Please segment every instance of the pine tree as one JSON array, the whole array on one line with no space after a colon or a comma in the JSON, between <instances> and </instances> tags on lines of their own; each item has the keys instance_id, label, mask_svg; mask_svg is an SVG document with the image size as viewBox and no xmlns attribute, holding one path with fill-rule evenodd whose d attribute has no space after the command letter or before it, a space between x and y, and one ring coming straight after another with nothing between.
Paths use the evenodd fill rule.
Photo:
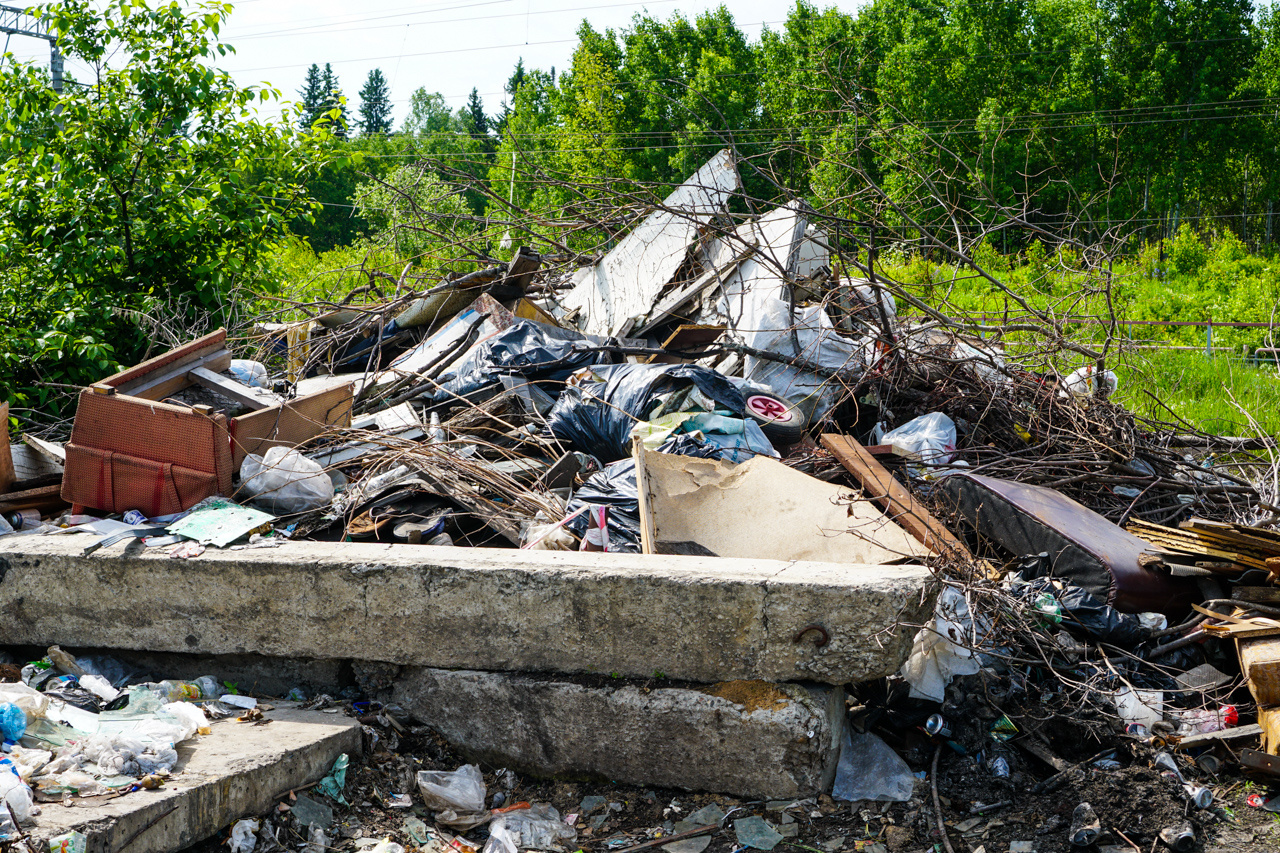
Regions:
<instances>
[{"instance_id":1,"label":"pine tree","mask_svg":"<svg viewBox=\"0 0 1280 853\"><path fill-rule=\"evenodd\" d=\"M380 69L376 68L371 70L364 85L359 94L361 102L357 124L363 135L387 135L392 131L391 109L388 84Z\"/></svg>"},{"instance_id":2,"label":"pine tree","mask_svg":"<svg viewBox=\"0 0 1280 853\"><path fill-rule=\"evenodd\" d=\"M325 64L321 79L324 98L321 113L327 113L335 109L339 109L339 116L337 122L331 124L331 131L337 138L346 138L349 125L349 118L337 76L333 71L329 62ZM327 118L322 125L330 128L330 122Z\"/></svg>"},{"instance_id":3,"label":"pine tree","mask_svg":"<svg viewBox=\"0 0 1280 853\"><path fill-rule=\"evenodd\" d=\"M298 92L301 99L302 113L299 119L299 125L305 130L309 130L314 122L323 112L325 97L325 90L319 66L313 63L307 70L303 86Z\"/></svg>"},{"instance_id":4,"label":"pine tree","mask_svg":"<svg viewBox=\"0 0 1280 853\"><path fill-rule=\"evenodd\" d=\"M469 131L475 139L484 139L488 137L489 121L484 112L482 100L478 94L477 88L473 88L468 98L466 111L469 121Z\"/></svg>"}]
</instances>

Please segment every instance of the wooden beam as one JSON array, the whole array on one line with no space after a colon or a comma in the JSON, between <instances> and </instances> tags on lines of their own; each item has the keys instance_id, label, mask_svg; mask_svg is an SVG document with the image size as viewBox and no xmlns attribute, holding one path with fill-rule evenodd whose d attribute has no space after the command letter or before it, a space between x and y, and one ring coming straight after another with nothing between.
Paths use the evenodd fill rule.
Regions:
<instances>
[{"instance_id":1,"label":"wooden beam","mask_svg":"<svg viewBox=\"0 0 1280 853\"><path fill-rule=\"evenodd\" d=\"M192 381L208 389L216 392L254 411L258 411L270 407L273 403L262 398L249 386L211 371L203 367L196 367L190 371L189 376Z\"/></svg>"},{"instance_id":2,"label":"wooden beam","mask_svg":"<svg viewBox=\"0 0 1280 853\"><path fill-rule=\"evenodd\" d=\"M0 402L0 493L8 492L16 480L16 475L10 448L8 426L9 402Z\"/></svg>"},{"instance_id":3,"label":"wooden beam","mask_svg":"<svg viewBox=\"0 0 1280 853\"><path fill-rule=\"evenodd\" d=\"M215 371L228 369L232 360L230 351L223 347L208 353L204 353L184 358L152 373L144 374L130 381L114 387L121 394L156 401L161 400L192 383L188 375L195 367L202 367Z\"/></svg>"},{"instance_id":4,"label":"wooden beam","mask_svg":"<svg viewBox=\"0 0 1280 853\"><path fill-rule=\"evenodd\" d=\"M1250 691L1259 706L1280 704L1280 637L1272 636L1249 639L1237 639L1237 648L1241 667Z\"/></svg>"},{"instance_id":5,"label":"wooden beam","mask_svg":"<svg viewBox=\"0 0 1280 853\"><path fill-rule=\"evenodd\" d=\"M967 547L958 539L921 504L859 443L848 436L837 434L822 434L821 442L863 487L871 501L882 508L888 516L936 554L952 553L966 559L973 559Z\"/></svg>"},{"instance_id":6,"label":"wooden beam","mask_svg":"<svg viewBox=\"0 0 1280 853\"><path fill-rule=\"evenodd\" d=\"M642 553L647 554L656 553L655 528L649 492L650 487L646 462L646 449L641 438L635 437L632 441L633 457L635 466Z\"/></svg>"},{"instance_id":7,"label":"wooden beam","mask_svg":"<svg viewBox=\"0 0 1280 853\"><path fill-rule=\"evenodd\" d=\"M63 446L53 442L49 442L27 434L23 434L22 438L25 443L42 456L51 462L64 467L66 463L66 453Z\"/></svg>"}]
</instances>

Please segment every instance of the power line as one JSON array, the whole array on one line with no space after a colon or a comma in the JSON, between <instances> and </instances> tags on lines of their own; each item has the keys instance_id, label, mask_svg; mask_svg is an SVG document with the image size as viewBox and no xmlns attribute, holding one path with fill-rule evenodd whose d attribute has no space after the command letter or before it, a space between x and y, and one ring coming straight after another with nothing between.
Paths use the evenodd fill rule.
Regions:
<instances>
[{"instance_id":1,"label":"power line","mask_svg":"<svg viewBox=\"0 0 1280 853\"><path fill-rule=\"evenodd\" d=\"M448 19L413 22L402 24L386 24L363 27L350 27L339 24L318 24L307 27L290 28L247 35L237 36L235 40L242 41L284 35L318 35L337 31L345 33L375 29L382 29L455 23L468 23L534 15L559 14L625 7L646 6L658 3L675 3L681 0L647 0L647 2L624 2L525 12L523 11L495 15L471 16ZM447 9L458 9L509 2L512 0L491 0L486 3L475 3L452 7ZM408 14L429 14L432 12L405 13ZM330 27L340 27L340 30L326 29Z\"/></svg>"}]
</instances>

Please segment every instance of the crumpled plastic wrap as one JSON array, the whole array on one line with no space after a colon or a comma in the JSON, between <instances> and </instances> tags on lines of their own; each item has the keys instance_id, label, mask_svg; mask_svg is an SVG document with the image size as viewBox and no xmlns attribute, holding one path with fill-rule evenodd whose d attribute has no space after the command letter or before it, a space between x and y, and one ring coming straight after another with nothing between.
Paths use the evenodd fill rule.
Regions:
<instances>
[{"instance_id":1,"label":"crumpled plastic wrap","mask_svg":"<svg viewBox=\"0 0 1280 853\"><path fill-rule=\"evenodd\" d=\"M944 586L937 599L933 624L921 629L915 636L912 649L901 670L902 676L910 684L910 697L940 702L944 701L946 687L954 676L975 674L981 668L972 646L976 641L974 623L966 598L954 587Z\"/></svg>"}]
</instances>

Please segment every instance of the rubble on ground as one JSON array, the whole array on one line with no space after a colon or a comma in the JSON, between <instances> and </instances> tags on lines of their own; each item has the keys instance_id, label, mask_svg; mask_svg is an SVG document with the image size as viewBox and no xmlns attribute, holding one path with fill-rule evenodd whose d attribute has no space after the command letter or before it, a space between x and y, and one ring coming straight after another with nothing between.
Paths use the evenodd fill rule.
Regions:
<instances>
[{"instance_id":1,"label":"rubble on ground","mask_svg":"<svg viewBox=\"0 0 1280 853\"><path fill-rule=\"evenodd\" d=\"M28 536L77 536L87 555L119 545L197 562L208 549L274 548L292 540L393 543L408 548L472 547L749 558L885 565L926 563L935 573L936 606L898 676L852 685L835 780L793 802L745 801L711 793L544 780L466 764L423 723L370 697L307 697L363 721L368 755L341 781L283 795L275 810L228 826L224 839L235 853L292 849L512 853L522 849L716 851L745 849L1014 851L1275 849L1280 783L1280 512L1273 497L1274 441L1208 435L1139 418L1111 399L1115 376L1093 364L1067 376L1024 368L1013 348L903 307L885 281L848 278L817 217L797 202L724 227L738 172L722 151L595 263L565 271L524 247L509 261L376 305L334 306L303 321L259 322L242 337L218 330L83 389L68 440L0 441L0 545ZM213 680L189 698L123 671L94 672L52 648L46 661L0 670L0 719L11 756L10 821L0 814L0 845L18 845L37 800L133 791L173 770L174 749L218 715L253 713ZM146 737L83 736L122 711Z\"/></svg>"}]
</instances>

